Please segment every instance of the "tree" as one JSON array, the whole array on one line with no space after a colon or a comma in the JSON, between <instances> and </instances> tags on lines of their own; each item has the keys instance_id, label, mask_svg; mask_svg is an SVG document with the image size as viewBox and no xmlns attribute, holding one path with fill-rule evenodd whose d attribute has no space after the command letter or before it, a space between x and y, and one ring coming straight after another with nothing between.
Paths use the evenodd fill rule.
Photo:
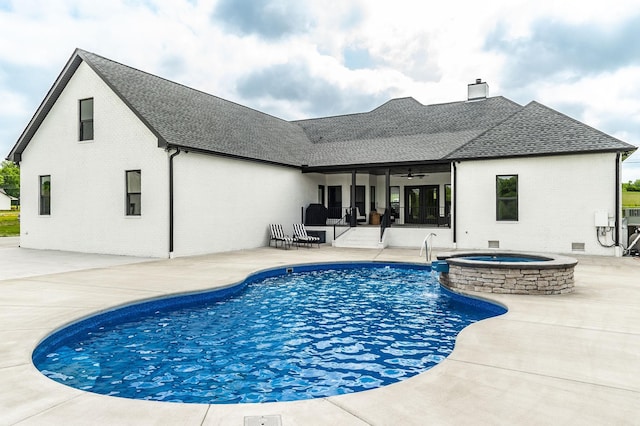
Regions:
<instances>
[{"instance_id":1,"label":"tree","mask_svg":"<svg viewBox=\"0 0 640 426\"><path fill-rule=\"evenodd\" d=\"M640 179L639 179L634 182L629 181L628 183L622 185L624 190L630 192L640 192Z\"/></svg>"},{"instance_id":2,"label":"tree","mask_svg":"<svg viewBox=\"0 0 640 426\"><path fill-rule=\"evenodd\" d=\"M0 188L2 188L6 194L14 197L19 198L20 194L20 170L17 165L10 161L3 161L0 165Z\"/></svg>"}]
</instances>

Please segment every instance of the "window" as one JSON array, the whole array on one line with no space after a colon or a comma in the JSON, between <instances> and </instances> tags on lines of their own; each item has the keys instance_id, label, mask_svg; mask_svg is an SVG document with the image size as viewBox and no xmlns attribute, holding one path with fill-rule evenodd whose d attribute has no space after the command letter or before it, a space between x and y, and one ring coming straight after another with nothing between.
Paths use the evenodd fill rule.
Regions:
<instances>
[{"instance_id":1,"label":"window","mask_svg":"<svg viewBox=\"0 0 640 426\"><path fill-rule=\"evenodd\" d=\"M365 197L366 187L361 185L356 185L355 200L355 205L359 212L356 216L361 216L366 215L365 204ZM352 189L350 185L350 194Z\"/></svg>"},{"instance_id":2,"label":"window","mask_svg":"<svg viewBox=\"0 0 640 426\"><path fill-rule=\"evenodd\" d=\"M328 218L336 219L340 219L342 216L342 186L328 186Z\"/></svg>"},{"instance_id":3,"label":"window","mask_svg":"<svg viewBox=\"0 0 640 426\"><path fill-rule=\"evenodd\" d=\"M79 105L80 126L79 129L79 141L93 140L94 136L93 113L93 98L86 99L80 100Z\"/></svg>"},{"instance_id":4,"label":"window","mask_svg":"<svg viewBox=\"0 0 640 426\"><path fill-rule=\"evenodd\" d=\"M370 189L370 210L372 211L376 211L376 188L375 186L371 186Z\"/></svg>"},{"instance_id":5,"label":"window","mask_svg":"<svg viewBox=\"0 0 640 426\"><path fill-rule=\"evenodd\" d=\"M39 190L40 194L39 199L39 215L50 215L50 184L51 180L50 175L44 175L39 177Z\"/></svg>"},{"instance_id":6,"label":"window","mask_svg":"<svg viewBox=\"0 0 640 426\"><path fill-rule=\"evenodd\" d=\"M141 215L141 170L132 170L130 171L126 171L126 215L131 216L137 216Z\"/></svg>"},{"instance_id":7,"label":"window","mask_svg":"<svg viewBox=\"0 0 640 426\"><path fill-rule=\"evenodd\" d=\"M452 197L451 186L450 184L446 184L444 185L445 193L445 217L450 217Z\"/></svg>"},{"instance_id":8,"label":"window","mask_svg":"<svg viewBox=\"0 0 640 426\"><path fill-rule=\"evenodd\" d=\"M497 204L496 209L496 219L499 221L518 221L518 175L498 175L496 178L496 200Z\"/></svg>"},{"instance_id":9,"label":"window","mask_svg":"<svg viewBox=\"0 0 640 426\"><path fill-rule=\"evenodd\" d=\"M390 186L390 206L392 211L391 214L394 219L399 217L400 207L400 186Z\"/></svg>"},{"instance_id":10,"label":"window","mask_svg":"<svg viewBox=\"0 0 640 426\"><path fill-rule=\"evenodd\" d=\"M324 205L325 193L325 186L323 185L318 185L318 203Z\"/></svg>"}]
</instances>

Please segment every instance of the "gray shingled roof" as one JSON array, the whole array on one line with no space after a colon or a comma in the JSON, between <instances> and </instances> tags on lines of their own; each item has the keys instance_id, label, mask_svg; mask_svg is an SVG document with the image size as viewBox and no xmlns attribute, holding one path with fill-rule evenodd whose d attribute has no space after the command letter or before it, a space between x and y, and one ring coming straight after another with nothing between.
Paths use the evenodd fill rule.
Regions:
<instances>
[{"instance_id":1,"label":"gray shingled roof","mask_svg":"<svg viewBox=\"0 0 640 426\"><path fill-rule=\"evenodd\" d=\"M260 112L112 61L86 51L78 50L79 56L98 73L148 125L159 137L166 144L223 154L290 165L299 166L304 163L304 154L310 144L299 127L288 122Z\"/></svg>"},{"instance_id":2,"label":"gray shingled roof","mask_svg":"<svg viewBox=\"0 0 640 426\"><path fill-rule=\"evenodd\" d=\"M367 113L294 121L304 129L307 135L313 143L321 143L399 137L410 135L443 133L470 130L481 132L495 125L520 109L519 105L502 97L494 97L482 102L458 102L434 105L424 105L411 98L394 99Z\"/></svg>"},{"instance_id":3,"label":"gray shingled roof","mask_svg":"<svg viewBox=\"0 0 640 426\"><path fill-rule=\"evenodd\" d=\"M495 97L479 101L424 105L411 98L394 99L367 113L295 121L289 122L141 71L77 48L8 156L17 161L80 63L84 61L97 73L149 128L158 138L160 147L170 145L211 153L299 167L303 165L318 169L366 165L389 165L405 163L447 163L451 160L608 151L634 151L636 147L621 141L535 102L523 107L503 97Z\"/></svg>"},{"instance_id":4,"label":"gray shingled roof","mask_svg":"<svg viewBox=\"0 0 640 426\"><path fill-rule=\"evenodd\" d=\"M309 167L321 167L355 165L383 164L393 162L405 163L422 161L427 162L436 162L442 160L452 150L462 145L478 135L479 131L469 130L464 130L455 132L443 132L428 134L423 134L352 140L329 143L319 143L311 148L307 157Z\"/></svg>"},{"instance_id":5,"label":"gray shingled roof","mask_svg":"<svg viewBox=\"0 0 640 426\"><path fill-rule=\"evenodd\" d=\"M508 119L485 132L451 153L446 157L453 160L460 159L491 158L536 155L561 154L584 152L599 152L636 150L635 146L628 144L567 116L534 101L528 104Z\"/></svg>"},{"instance_id":6,"label":"gray shingled roof","mask_svg":"<svg viewBox=\"0 0 640 426\"><path fill-rule=\"evenodd\" d=\"M308 156L310 167L397 162L438 161L493 126L499 123L521 109L519 105L502 97L494 97L481 102L459 102L435 105L423 105L412 98L395 99L368 113L296 121L304 130L314 144Z\"/></svg>"}]
</instances>

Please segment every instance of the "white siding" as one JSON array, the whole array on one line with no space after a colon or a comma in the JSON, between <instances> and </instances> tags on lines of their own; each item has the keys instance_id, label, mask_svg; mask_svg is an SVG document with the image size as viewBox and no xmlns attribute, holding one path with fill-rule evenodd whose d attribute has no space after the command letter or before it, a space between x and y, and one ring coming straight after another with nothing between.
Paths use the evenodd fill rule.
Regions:
<instances>
[{"instance_id":1,"label":"white siding","mask_svg":"<svg viewBox=\"0 0 640 426\"><path fill-rule=\"evenodd\" d=\"M168 256L168 166L167 154L157 147L157 139L91 69L82 63L40 127L23 154L21 165L21 247L86 252L160 257ZM125 216L125 170L142 170L142 216ZM80 99L94 97L94 141L78 142L79 122L78 103ZM51 215L39 216L39 175L51 175Z\"/></svg>"},{"instance_id":2,"label":"white siding","mask_svg":"<svg viewBox=\"0 0 640 426\"><path fill-rule=\"evenodd\" d=\"M317 201L317 185L321 182L317 175L306 175L296 169L216 156L191 153L182 153L174 158L174 221L175 225L174 242L174 256L182 256L259 247L269 244L269 223L281 223L288 234L292 234L292 223L301 223L301 209Z\"/></svg>"},{"instance_id":3,"label":"white siding","mask_svg":"<svg viewBox=\"0 0 640 426\"><path fill-rule=\"evenodd\" d=\"M487 249L489 240L498 241L500 249L564 253L572 253L572 243L584 243L585 252L573 252L600 255L614 255L614 248L603 248L597 241L594 217L596 211L605 210L610 218L615 218L615 153L575 155L461 162L457 164L457 203L455 212L457 220L457 247L461 249ZM496 175L518 175L519 218L517 222L502 222L496 220ZM602 241L611 245L611 232Z\"/></svg>"},{"instance_id":4,"label":"white siding","mask_svg":"<svg viewBox=\"0 0 640 426\"><path fill-rule=\"evenodd\" d=\"M11 210L11 198L7 195L1 192L0 193L0 210Z\"/></svg>"}]
</instances>

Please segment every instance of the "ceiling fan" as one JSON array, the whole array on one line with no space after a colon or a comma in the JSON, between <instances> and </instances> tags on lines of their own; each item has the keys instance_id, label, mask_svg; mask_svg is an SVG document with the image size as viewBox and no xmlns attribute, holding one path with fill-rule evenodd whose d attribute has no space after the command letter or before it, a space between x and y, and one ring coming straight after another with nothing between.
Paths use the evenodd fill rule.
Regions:
<instances>
[{"instance_id":1,"label":"ceiling fan","mask_svg":"<svg viewBox=\"0 0 640 426\"><path fill-rule=\"evenodd\" d=\"M420 178L420 179L427 175L425 174L419 174L421 173L415 174L414 175L409 167L408 172L406 175L401 175L401 177L406 177L407 179Z\"/></svg>"}]
</instances>

